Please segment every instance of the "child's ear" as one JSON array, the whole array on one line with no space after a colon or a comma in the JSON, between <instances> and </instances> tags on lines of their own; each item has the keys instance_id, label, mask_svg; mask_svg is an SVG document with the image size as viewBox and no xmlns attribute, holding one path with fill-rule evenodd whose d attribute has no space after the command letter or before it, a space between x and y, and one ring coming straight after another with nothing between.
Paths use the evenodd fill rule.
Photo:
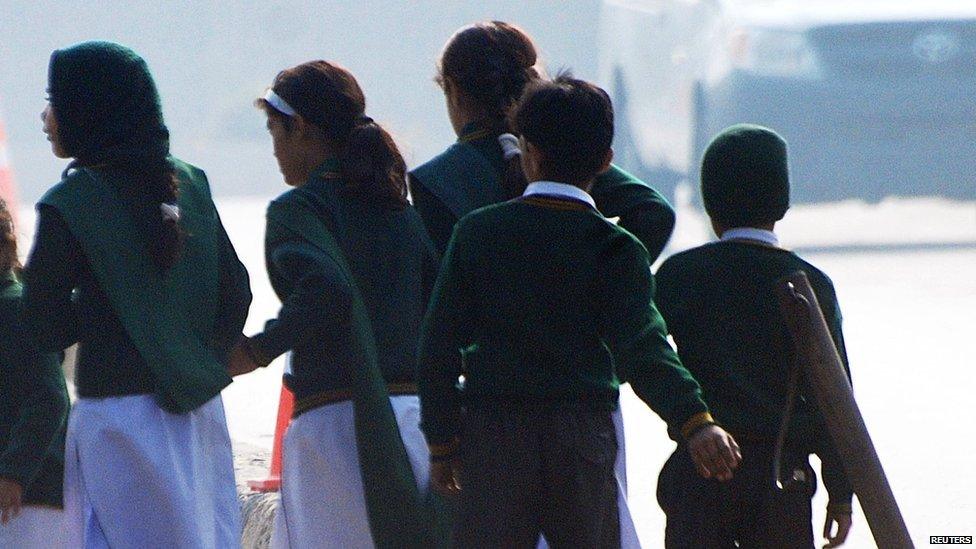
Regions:
<instances>
[{"instance_id":1,"label":"child's ear","mask_svg":"<svg viewBox=\"0 0 976 549\"><path fill-rule=\"evenodd\" d=\"M450 77L443 77L441 81L441 87L449 103L455 108L459 108L462 103L462 95L460 89Z\"/></svg>"},{"instance_id":2,"label":"child's ear","mask_svg":"<svg viewBox=\"0 0 976 549\"><path fill-rule=\"evenodd\" d=\"M522 168L527 181L532 182L543 178L539 168L541 154L536 146L524 139L524 137L519 138L520 147L522 152L521 157Z\"/></svg>"},{"instance_id":3,"label":"child's ear","mask_svg":"<svg viewBox=\"0 0 976 549\"><path fill-rule=\"evenodd\" d=\"M292 132L295 137L302 138L310 137L313 127L304 117L299 114L295 114L292 118Z\"/></svg>"},{"instance_id":4,"label":"child's ear","mask_svg":"<svg viewBox=\"0 0 976 549\"><path fill-rule=\"evenodd\" d=\"M598 173L604 173L609 169L614 157L614 152L611 147L607 152L603 161L600 169Z\"/></svg>"}]
</instances>

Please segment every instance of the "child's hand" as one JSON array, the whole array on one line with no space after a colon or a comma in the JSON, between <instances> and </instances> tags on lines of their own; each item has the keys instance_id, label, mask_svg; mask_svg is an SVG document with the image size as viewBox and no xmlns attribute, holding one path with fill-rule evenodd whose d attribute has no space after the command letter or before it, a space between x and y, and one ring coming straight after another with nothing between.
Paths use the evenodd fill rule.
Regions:
<instances>
[{"instance_id":1,"label":"child's hand","mask_svg":"<svg viewBox=\"0 0 976 549\"><path fill-rule=\"evenodd\" d=\"M22 504L22 488L19 483L5 479L0 479L0 524L5 525L12 519L17 517L20 512Z\"/></svg>"},{"instance_id":2,"label":"child's hand","mask_svg":"<svg viewBox=\"0 0 976 549\"><path fill-rule=\"evenodd\" d=\"M229 354L227 360L227 367L229 375L233 377L249 373L257 369L259 366L251 357L244 348L245 343L242 342L236 345Z\"/></svg>"},{"instance_id":3,"label":"child's hand","mask_svg":"<svg viewBox=\"0 0 976 549\"><path fill-rule=\"evenodd\" d=\"M714 478L723 482L730 480L733 476L733 470L737 468L742 458L738 445L730 434L717 425L708 425L697 430L688 440L688 449L700 475L705 478Z\"/></svg>"},{"instance_id":4,"label":"child's hand","mask_svg":"<svg viewBox=\"0 0 976 549\"><path fill-rule=\"evenodd\" d=\"M823 534L828 543L823 546L826 549L838 547L842 545L846 540L852 525L852 514L848 511L836 511L832 510L828 507ZM838 525L836 531L831 535L834 524Z\"/></svg>"},{"instance_id":5,"label":"child's hand","mask_svg":"<svg viewBox=\"0 0 976 549\"><path fill-rule=\"evenodd\" d=\"M433 461L430 465L430 471L431 485L434 490L442 495L452 497L458 495L461 489L459 477L460 462L456 459L441 461Z\"/></svg>"}]
</instances>

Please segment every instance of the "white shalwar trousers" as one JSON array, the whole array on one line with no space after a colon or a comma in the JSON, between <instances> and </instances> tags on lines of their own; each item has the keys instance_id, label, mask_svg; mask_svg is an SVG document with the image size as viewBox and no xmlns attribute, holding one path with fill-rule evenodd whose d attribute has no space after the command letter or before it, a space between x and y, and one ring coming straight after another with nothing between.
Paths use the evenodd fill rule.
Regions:
<instances>
[{"instance_id":1,"label":"white shalwar trousers","mask_svg":"<svg viewBox=\"0 0 976 549\"><path fill-rule=\"evenodd\" d=\"M161 409L151 394L96 399L79 399L72 409L68 427L65 474L65 516L68 535L68 547L72 549L181 548L219 549L240 547L241 519L235 484L232 450L220 395L187 414L173 414Z\"/></svg>"},{"instance_id":2,"label":"white shalwar trousers","mask_svg":"<svg viewBox=\"0 0 976 549\"><path fill-rule=\"evenodd\" d=\"M281 498L275 517L271 545L275 549L335 548L340 549L373 548L355 436L353 402L345 401L319 407L304 413L292 421L284 437ZM390 396L392 406L414 475L422 494L426 493L429 482L429 450L419 427L420 415L419 399L416 395Z\"/></svg>"},{"instance_id":3,"label":"white shalwar trousers","mask_svg":"<svg viewBox=\"0 0 976 549\"><path fill-rule=\"evenodd\" d=\"M65 527L63 510L51 507L30 505L22 507L19 517L13 519L6 525L0 525L0 548L9 549L60 549L65 547Z\"/></svg>"}]
</instances>

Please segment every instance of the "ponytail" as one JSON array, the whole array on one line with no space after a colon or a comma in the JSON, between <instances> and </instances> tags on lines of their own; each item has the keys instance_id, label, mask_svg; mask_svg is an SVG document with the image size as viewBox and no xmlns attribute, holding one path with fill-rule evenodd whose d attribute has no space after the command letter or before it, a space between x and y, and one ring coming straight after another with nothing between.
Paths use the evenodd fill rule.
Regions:
<instances>
[{"instance_id":1,"label":"ponytail","mask_svg":"<svg viewBox=\"0 0 976 549\"><path fill-rule=\"evenodd\" d=\"M366 101L358 82L350 72L337 64L322 60L308 62L282 71L276 77L269 94L257 103L271 116L282 116L287 120L296 113L321 131L322 138L338 151L339 167L347 194L364 200L384 209L402 209L408 205L406 175L406 164L391 135L371 118L365 115ZM269 96L274 102L282 102L288 107L284 109L268 101Z\"/></svg>"},{"instance_id":2,"label":"ponytail","mask_svg":"<svg viewBox=\"0 0 976 549\"><path fill-rule=\"evenodd\" d=\"M179 224L178 209L176 205L178 198L178 180L172 164L166 158L147 161L117 164L106 168L107 172L114 175L113 180L137 227L144 236L151 261L161 271L165 271L173 267L179 259L184 245L184 234Z\"/></svg>"},{"instance_id":3,"label":"ponytail","mask_svg":"<svg viewBox=\"0 0 976 549\"><path fill-rule=\"evenodd\" d=\"M408 205L405 162L390 134L381 126L368 117L363 116L351 130L341 149L340 160L340 170L346 185L348 195L357 196L385 209L402 209Z\"/></svg>"},{"instance_id":4,"label":"ponytail","mask_svg":"<svg viewBox=\"0 0 976 549\"><path fill-rule=\"evenodd\" d=\"M518 137L511 133L504 133L498 137L498 142L502 149L505 162L505 172L503 178L503 189L507 200L517 198L523 194L528 184L526 177L522 168L521 159L522 152L519 145Z\"/></svg>"},{"instance_id":5,"label":"ponytail","mask_svg":"<svg viewBox=\"0 0 976 549\"><path fill-rule=\"evenodd\" d=\"M497 135L505 156L505 170L503 176L503 188L507 198L515 198L523 193L527 183L522 170L517 140L509 122L510 112L528 84L540 79L537 50L530 36L517 26L499 21L484 21L461 29L447 42L438 64L438 82L449 80L482 108L485 118L482 122L488 130ZM507 147L503 140L512 142Z\"/></svg>"}]
</instances>

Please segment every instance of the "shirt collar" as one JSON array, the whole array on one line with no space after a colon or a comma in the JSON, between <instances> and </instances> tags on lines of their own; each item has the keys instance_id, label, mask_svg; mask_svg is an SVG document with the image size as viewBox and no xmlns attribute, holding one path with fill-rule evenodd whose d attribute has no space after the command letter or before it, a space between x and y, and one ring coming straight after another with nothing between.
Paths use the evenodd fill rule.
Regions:
<instances>
[{"instance_id":1,"label":"shirt collar","mask_svg":"<svg viewBox=\"0 0 976 549\"><path fill-rule=\"evenodd\" d=\"M736 227L725 231L721 236L721 241L736 240L747 240L759 242L774 247L779 247L779 241L777 235L772 231L750 227Z\"/></svg>"},{"instance_id":2,"label":"shirt collar","mask_svg":"<svg viewBox=\"0 0 976 549\"><path fill-rule=\"evenodd\" d=\"M554 197L565 198L585 203L595 209L596 207L595 202L591 195L578 187L568 184L549 181L536 181L528 185L522 195L526 197L536 195L542 195Z\"/></svg>"},{"instance_id":3,"label":"shirt collar","mask_svg":"<svg viewBox=\"0 0 976 549\"><path fill-rule=\"evenodd\" d=\"M4 288L18 282L18 278L15 272L11 269L4 273L0 274L0 288Z\"/></svg>"}]
</instances>

